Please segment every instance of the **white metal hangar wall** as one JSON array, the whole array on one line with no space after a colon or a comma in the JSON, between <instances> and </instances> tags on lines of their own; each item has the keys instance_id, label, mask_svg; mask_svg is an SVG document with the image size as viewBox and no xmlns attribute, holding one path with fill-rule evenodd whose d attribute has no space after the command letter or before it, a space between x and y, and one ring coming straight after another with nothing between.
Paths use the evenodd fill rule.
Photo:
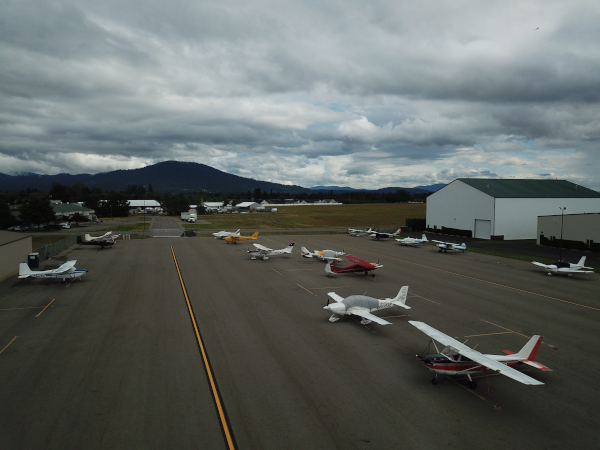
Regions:
<instances>
[{"instance_id":1,"label":"white metal hangar wall","mask_svg":"<svg viewBox=\"0 0 600 450\"><path fill-rule=\"evenodd\" d=\"M471 231L474 237L489 239L493 236L501 236L505 239L535 239L537 232L537 216L560 213L559 207L567 207L568 213L600 212L600 193L564 180L481 179L471 178L462 178L452 182L427 198L427 227L440 229L444 227Z\"/></svg>"},{"instance_id":2,"label":"white metal hangar wall","mask_svg":"<svg viewBox=\"0 0 600 450\"><path fill-rule=\"evenodd\" d=\"M31 235L24 235L12 232L4 231L0 231L0 282L1 282L17 274L19 269L19 262L28 262L28 257L32 250L32 239Z\"/></svg>"}]
</instances>

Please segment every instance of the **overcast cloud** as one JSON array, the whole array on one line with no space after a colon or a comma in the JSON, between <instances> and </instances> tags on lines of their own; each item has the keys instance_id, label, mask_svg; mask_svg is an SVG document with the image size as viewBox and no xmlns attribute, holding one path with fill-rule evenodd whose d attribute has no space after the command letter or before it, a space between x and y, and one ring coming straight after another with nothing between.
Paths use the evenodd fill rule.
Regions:
<instances>
[{"instance_id":1,"label":"overcast cloud","mask_svg":"<svg viewBox=\"0 0 600 450\"><path fill-rule=\"evenodd\" d=\"M231 173L268 181L306 186L337 185L368 188L446 183L457 177L561 178L600 190L600 4L596 1L511 1L503 2L447 1L425 2L401 1L258 0L182 1L56 1L8 0L0 3L0 173L93 173L141 167L165 160L195 161Z\"/></svg>"}]
</instances>

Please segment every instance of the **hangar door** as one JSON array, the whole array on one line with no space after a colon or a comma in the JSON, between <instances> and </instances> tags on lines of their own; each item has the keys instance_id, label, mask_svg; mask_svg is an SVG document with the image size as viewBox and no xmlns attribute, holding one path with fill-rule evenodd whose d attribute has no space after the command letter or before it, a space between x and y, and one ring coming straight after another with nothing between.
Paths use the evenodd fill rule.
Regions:
<instances>
[{"instance_id":1,"label":"hangar door","mask_svg":"<svg viewBox=\"0 0 600 450\"><path fill-rule=\"evenodd\" d=\"M475 219L475 230L474 237L484 239L490 239L491 233L491 220L487 220Z\"/></svg>"}]
</instances>

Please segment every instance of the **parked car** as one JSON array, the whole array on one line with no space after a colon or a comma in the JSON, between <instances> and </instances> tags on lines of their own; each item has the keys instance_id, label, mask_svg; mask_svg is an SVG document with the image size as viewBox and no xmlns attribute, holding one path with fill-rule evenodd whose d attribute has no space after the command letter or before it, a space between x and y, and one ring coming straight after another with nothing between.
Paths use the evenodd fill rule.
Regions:
<instances>
[{"instance_id":1,"label":"parked car","mask_svg":"<svg viewBox=\"0 0 600 450\"><path fill-rule=\"evenodd\" d=\"M60 224L61 228L66 229L72 228L71 227L69 223L62 223Z\"/></svg>"}]
</instances>

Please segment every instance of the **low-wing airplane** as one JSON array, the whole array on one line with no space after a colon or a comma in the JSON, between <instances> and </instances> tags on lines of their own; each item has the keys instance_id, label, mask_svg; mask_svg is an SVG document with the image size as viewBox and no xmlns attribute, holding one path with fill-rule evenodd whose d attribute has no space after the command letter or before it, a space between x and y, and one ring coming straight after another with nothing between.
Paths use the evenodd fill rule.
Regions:
<instances>
[{"instance_id":1,"label":"low-wing airplane","mask_svg":"<svg viewBox=\"0 0 600 450\"><path fill-rule=\"evenodd\" d=\"M228 237L234 235L239 235L239 234L241 230L239 228L238 230L234 232L230 232L223 230L218 232L212 233L215 239L223 239L226 237Z\"/></svg>"},{"instance_id":2,"label":"low-wing airplane","mask_svg":"<svg viewBox=\"0 0 600 450\"><path fill-rule=\"evenodd\" d=\"M323 250L321 251L315 250L313 254L304 247L301 247L301 253L303 257L308 258L317 258L323 261L341 261L341 256L345 255L344 251L340 252L330 250Z\"/></svg>"},{"instance_id":3,"label":"low-wing airplane","mask_svg":"<svg viewBox=\"0 0 600 450\"><path fill-rule=\"evenodd\" d=\"M532 264L542 267L548 271L548 275L559 274L565 274L572 277L574 273L585 273L583 274L595 273L593 268L584 266L586 258L584 255L577 264L570 263L559 261L549 265L534 261Z\"/></svg>"},{"instance_id":4,"label":"low-wing airplane","mask_svg":"<svg viewBox=\"0 0 600 450\"><path fill-rule=\"evenodd\" d=\"M96 245L101 246L102 249L106 247L110 247L114 245L119 234L115 234L110 231L104 234L103 236L93 237L86 233L82 242L83 245Z\"/></svg>"},{"instance_id":5,"label":"low-wing airplane","mask_svg":"<svg viewBox=\"0 0 600 450\"><path fill-rule=\"evenodd\" d=\"M21 262L19 265L19 278L59 278L64 280L65 282L67 278L79 278L89 271L86 269L78 269L74 267L76 260L70 260L55 269L40 271L32 271L26 262Z\"/></svg>"},{"instance_id":6,"label":"low-wing airplane","mask_svg":"<svg viewBox=\"0 0 600 450\"><path fill-rule=\"evenodd\" d=\"M400 243L400 245L413 246L427 243L429 241L428 240L425 234L422 234L422 238L420 239L417 238L407 237L403 239L395 239L396 241Z\"/></svg>"},{"instance_id":7,"label":"low-wing airplane","mask_svg":"<svg viewBox=\"0 0 600 450\"><path fill-rule=\"evenodd\" d=\"M293 241L289 246L283 249L278 250L274 250L256 243L252 244L257 248L253 250L248 250L247 252L252 255L252 259L262 258L263 260L267 260L269 256L272 256L285 254L289 254L292 252L294 245Z\"/></svg>"},{"instance_id":8,"label":"low-wing airplane","mask_svg":"<svg viewBox=\"0 0 600 450\"><path fill-rule=\"evenodd\" d=\"M349 231L350 236L359 237L361 237L365 235L370 234L373 232L371 227L367 230L363 230L355 229L348 228L348 233Z\"/></svg>"},{"instance_id":9,"label":"low-wing airplane","mask_svg":"<svg viewBox=\"0 0 600 450\"><path fill-rule=\"evenodd\" d=\"M467 375L470 382L469 387L474 389L478 384L471 378L471 374L491 371L499 373L527 385L542 385L545 384L514 369L513 366L526 365L534 367L543 371L550 371L552 370L534 360L544 336L534 335L519 352L515 353L508 350L504 350L505 355L499 355L483 354L471 348L434 328L422 322L414 321L408 322L430 337L438 353L425 356L417 356L435 375L431 383L436 385L438 374L459 375ZM434 341L437 341L446 346L440 353Z\"/></svg>"},{"instance_id":10,"label":"low-wing airplane","mask_svg":"<svg viewBox=\"0 0 600 450\"><path fill-rule=\"evenodd\" d=\"M401 232L401 228L398 228L396 232L392 233L381 232L377 231L371 231L370 235L373 240L379 240L388 238L393 237L398 237Z\"/></svg>"},{"instance_id":11,"label":"low-wing airplane","mask_svg":"<svg viewBox=\"0 0 600 450\"><path fill-rule=\"evenodd\" d=\"M397 306L407 309L412 309L404 303L406 303L408 290L409 286L403 286L400 290L395 298L378 299L364 295L354 295L344 298L333 292L327 294L336 303L329 303L323 308L333 313L329 320L331 322L337 322L340 318L335 315L343 316L346 315L356 315L362 317L361 324L365 325L371 323L372 321L382 325L387 325L391 323L370 313L372 312Z\"/></svg>"},{"instance_id":12,"label":"low-wing airplane","mask_svg":"<svg viewBox=\"0 0 600 450\"><path fill-rule=\"evenodd\" d=\"M383 267L383 265L378 263L370 262L354 256L352 255L345 255L346 259L347 259L354 264L339 268L333 265L332 261L328 262L325 270L328 275L331 275L341 273L362 272L366 275L370 272L373 277L376 276L371 272L374 270Z\"/></svg>"},{"instance_id":13,"label":"low-wing airplane","mask_svg":"<svg viewBox=\"0 0 600 450\"><path fill-rule=\"evenodd\" d=\"M439 250L439 252L457 251L464 252L467 248L465 243L459 244L454 243L435 240L431 241L437 243L437 246Z\"/></svg>"},{"instance_id":14,"label":"low-wing airplane","mask_svg":"<svg viewBox=\"0 0 600 450\"><path fill-rule=\"evenodd\" d=\"M238 241L251 240L256 240L258 236L259 232L258 231L253 234L254 235L248 236L242 236L238 234L233 234L227 237L224 237L224 240L228 243L237 243Z\"/></svg>"}]
</instances>

